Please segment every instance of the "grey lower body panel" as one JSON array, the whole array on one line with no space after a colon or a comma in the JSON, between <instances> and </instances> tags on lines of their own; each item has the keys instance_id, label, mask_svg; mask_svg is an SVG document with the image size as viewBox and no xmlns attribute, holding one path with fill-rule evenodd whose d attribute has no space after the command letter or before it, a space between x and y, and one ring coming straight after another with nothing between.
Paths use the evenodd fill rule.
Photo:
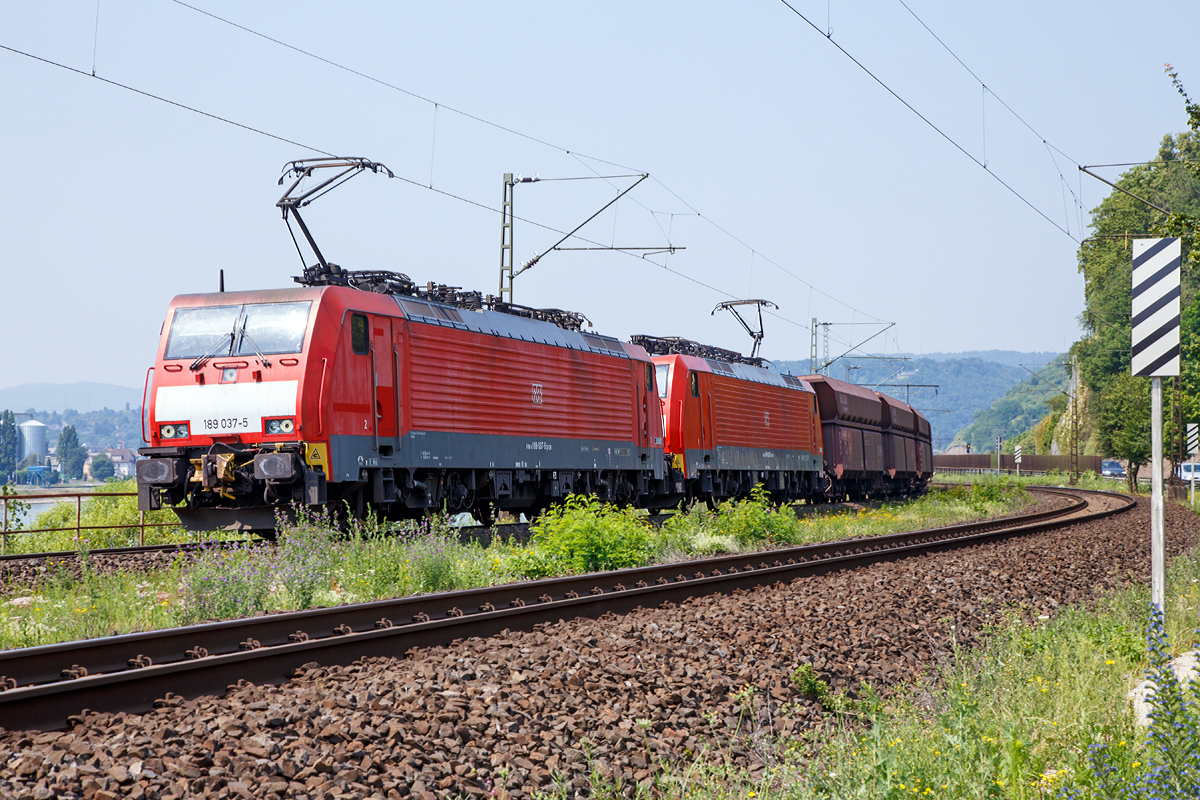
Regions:
<instances>
[{"instance_id":1,"label":"grey lower body panel","mask_svg":"<svg viewBox=\"0 0 1200 800\"><path fill-rule=\"evenodd\" d=\"M708 470L778 472L819 472L823 470L822 458L810 452L761 448L719 446L710 450L694 449L685 450L685 459L690 477L696 477L698 470Z\"/></svg>"},{"instance_id":2,"label":"grey lower body panel","mask_svg":"<svg viewBox=\"0 0 1200 800\"><path fill-rule=\"evenodd\" d=\"M330 441L330 470L326 480L337 482L364 480L362 471L380 467L413 470L485 470L598 471L650 471L654 479L661 479L663 471L663 452L661 448L638 448L634 442L626 441L537 438L505 435L411 431L402 438L381 438L378 451L373 436L331 436Z\"/></svg>"}]
</instances>

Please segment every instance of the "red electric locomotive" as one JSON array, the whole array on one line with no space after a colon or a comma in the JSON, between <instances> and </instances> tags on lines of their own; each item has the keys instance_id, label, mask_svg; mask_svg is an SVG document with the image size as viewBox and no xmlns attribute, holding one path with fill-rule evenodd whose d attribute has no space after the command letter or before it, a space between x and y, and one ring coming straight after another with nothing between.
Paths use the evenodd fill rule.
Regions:
<instances>
[{"instance_id":1,"label":"red electric locomotive","mask_svg":"<svg viewBox=\"0 0 1200 800\"><path fill-rule=\"evenodd\" d=\"M713 502L746 495L758 484L762 484L776 503L817 497L822 490L822 446L815 395L811 386L802 379L762 369L758 359L746 358L737 353L684 340L637 336L631 339L653 354L668 455L673 469L682 480L684 495Z\"/></svg>"},{"instance_id":2,"label":"red electric locomotive","mask_svg":"<svg viewBox=\"0 0 1200 800\"><path fill-rule=\"evenodd\" d=\"M615 502L633 502L665 493L662 420L658 411L653 364L641 347L578 331L578 315L551 311L565 327L535 318L541 312L509 306L510 313L439 302L439 291L427 297L407 284L411 294L387 294L343 286L179 296L169 306L149 394L149 443L137 468L141 508L175 504L182 523L193 529L271 529L276 508L291 503L349 505L360 515L368 504L386 516L402 517L444 507L489 519L494 509L531 513L572 492L590 492ZM404 285L404 276L390 275L391 286ZM442 287L441 298L460 299Z\"/></svg>"}]
</instances>

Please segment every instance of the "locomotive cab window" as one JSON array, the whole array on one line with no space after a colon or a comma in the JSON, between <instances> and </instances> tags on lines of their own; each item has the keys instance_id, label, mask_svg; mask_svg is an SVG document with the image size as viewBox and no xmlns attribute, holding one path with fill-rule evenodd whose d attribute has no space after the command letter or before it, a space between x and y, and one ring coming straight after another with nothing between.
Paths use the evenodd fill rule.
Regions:
<instances>
[{"instance_id":1,"label":"locomotive cab window","mask_svg":"<svg viewBox=\"0 0 1200 800\"><path fill-rule=\"evenodd\" d=\"M658 393L659 399L665 399L667 396L669 381L669 376L670 364L657 364L655 367Z\"/></svg>"},{"instance_id":2,"label":"locomotive cab window","mask_svg":"<svg viewBox=\"0 0 1200 800\"><path fill-rule=\"evenodd\" d=\"M690 392L692 397L699 397L698 376L695 371L689 371L689 382Z\"/></svg>"},{"instance_id":3,"label":"locomotive cab window","mask_svg":"<svg viewBox=\"0 0 1200 800\"><path fill-rule=\"evenodd\" d=\"M252 355L260 351L264 354L297 353L302 350L304 335L307 327L311 303L307 302L293 303L253 304L244 307L239 328L236 350L237 355Z\"/></svg>"},{"instance_id":4,"label":"locomotive cab window","mask_svg":"<svg viewBox=\"0 0 1200 800\"><path fill-rule=\"evenodd\" d=\"M189 307L177 309L173 317L164 359L196 358L203 355L214 356L297 353L302 351L312 303L304 302Z\"/></svg>"},{"instance_id":5,"label":"locomotive cab window","mask_svg":"<svg viewBox=\"0 0 1200 800\"><path fill-rule=\"evenodd\" d=\"M353 352L357 354L367 354L369 350L367 316L360 314L353 314L351 318L351 340Z\"/></svg>"}]
</instances>

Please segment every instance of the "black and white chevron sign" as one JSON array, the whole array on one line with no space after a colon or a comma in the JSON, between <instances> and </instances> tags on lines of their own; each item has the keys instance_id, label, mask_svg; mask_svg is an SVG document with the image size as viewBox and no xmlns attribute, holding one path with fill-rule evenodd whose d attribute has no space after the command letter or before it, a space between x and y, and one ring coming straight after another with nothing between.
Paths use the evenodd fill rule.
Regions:
<instances>
[{"instance_id":1,"label":"black and white chevron sign","mask_svg":"<svg viewBox=\"0 0 1200 800\"><path fill-rule=\"evenodd\" d=\"M1186 438L1187 454L1191 456L1197 455L1200 451L1200 426L1196 423L1186 423Z\"/></svg>"},{"instance_id":2,"label":"black and white chevron sign","mask_svg":"<svg viewBox=\"0 0 1200 800\"><path fill-rule=\"evenodd\" d=\"M1132 375L1137 376L1178 376L1180 372L1180 278L1181 248L1179 238L1133 240L1132 300Z\"/></svg>"}]
</instances>

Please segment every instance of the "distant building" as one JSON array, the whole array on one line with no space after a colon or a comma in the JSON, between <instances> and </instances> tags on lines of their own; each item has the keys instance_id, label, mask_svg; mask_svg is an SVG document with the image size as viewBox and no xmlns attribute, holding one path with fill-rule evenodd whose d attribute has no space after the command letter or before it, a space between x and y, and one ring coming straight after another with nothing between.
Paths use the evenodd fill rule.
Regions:
<instances>
[{"instance_id":1,"label":"distant building","mask_svg":"<svg viewBox=\"0 0 1200 800\"><path fill-rule=\"evenodd\" d=\"M31 419L19 425L18 450L17 457L19 462L23 460L30 455L35 453L43 457L47 455L47 426L37 420Z\"/></svg>"},{"instance_id":2,"label":"distant building","mask_svg":"<svg viewBox=\"0 0 1200 800\"><path fill-rule=\"evenodd\" d=\"M120 478L126 478L133 477L135 473L136 454L125 448L110 448L103 451L112 461L115 469L115 477Z\"/></svg>"}]
</instances>

